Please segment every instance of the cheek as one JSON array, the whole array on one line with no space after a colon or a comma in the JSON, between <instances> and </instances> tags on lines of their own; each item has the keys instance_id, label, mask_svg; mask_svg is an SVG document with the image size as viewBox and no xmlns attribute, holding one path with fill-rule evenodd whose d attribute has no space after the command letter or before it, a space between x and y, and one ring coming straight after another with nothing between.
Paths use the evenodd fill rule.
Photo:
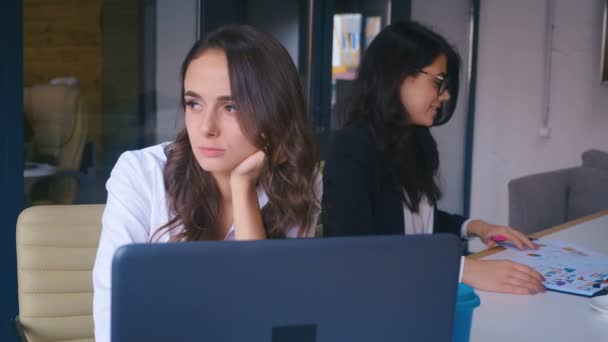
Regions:
<instances>
[{"instance_id":1,"label":"cheek","mask_svg":"<svg viewBox=\"0 0 608 342\"><path fill-rule=\"evenodd\" d=\"M185 127L189 138L191 141L194 136L195 136L194 131L195 133L195 124L193 121L192 117L188 115L185 115L184 120Z\"/></svg>"},{"instance_id":2,"label":"cheek","mask_svg":"<svg viewBox=\"0 0 608 342\"><path fill-rule=\"evenodd\" d=\"M195 130L198 124L197 116L187 112L184 115L184 123L187 130L189 134Z\"/></svg>"},{"instance_id":3,"label":"cheek","mask_svg":"<svg viewBox=\"0 0 608 342\"><path fill-rule=\"evenodd\" d=\"M257 149L245 136L241 135L238 136L233 139L232 140L231 145L235 155L244 156L248 156L254 153Z\"/></svg>"},{"instance_id":4,"label":"cheek","mask_svg":"<svg viewBox=\"0 0 608 342\"><path fill-rule=\"evenodd\" d=\"M234 156L240 159L242 156L246 157L254 153L257 149L249 140L241 130L239 125L236 120L227 120L224 124L223 132L225 133L229 143Z\"/></svg>"},{"instance_id":5,"label":"cheek","mask_svg":"<svg viewBox=\"0 0 608 342\"><path fill-rule=\"evenodd\" d=\"M428 105L426 98L420 88L412 86L412 84L404 84L401 89L401 102L407 112L412 116L416 116L420 113L425 111Z\"/></svg>"},{"instance_id":6,"label":"cheek","mask_svg":"<svg viewBox=\"0 0 608 342\"><path fill-rule=\"evenodd\" d=\"M247 140L242 136L237 139L233 139L231 142L230 152L225 161L224 167L228 169L233 169L243 162L247 158L256 152L258 150Z\"/></svg>"}]
</instances>

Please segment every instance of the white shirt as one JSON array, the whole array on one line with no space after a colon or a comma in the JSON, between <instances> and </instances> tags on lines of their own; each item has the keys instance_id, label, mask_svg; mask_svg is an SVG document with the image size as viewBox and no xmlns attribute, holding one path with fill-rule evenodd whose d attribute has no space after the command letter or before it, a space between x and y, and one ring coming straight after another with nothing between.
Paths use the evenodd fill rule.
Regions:
<instances>
[{"instance_id":1,"label":"white shirt","mask_svg":"<svg viewBox=\"0 0 608 342\"><path fill-rule=\"evenodd\" d=\"M434 206L430 205L426 196L423 196L419 204L419 209L417 213L412 213L406 205L403 205L405 234L407 235L412 234L432 234L434 225L434 211L436 210ZM467 230L467 226L471 220L469 219L464 222L461 227L460 234L461 238L468 239ZM459 282L462 282L462 277L464 262L464 257L461 256L459 272Z\"/></svg>"},{"instance_id":2,"label":"white shirt","mask_svg":"<svg viewBox=\"0 0 608 342\"><path fill-rule=\"evenodd\" d=\"M118 247L131 243L168 242L180 229L173 229L168 233L160 232L154 235L161 227L168 223L170 219L163 177L163 171L166 160L164 149L169 142L139 150L123 153L118 160L106 185L108 196L102 219L102 230L93 272L93 280L94 292L93 309L95 328L95 341L100 342L110 342L110 316L111 266L114 253ZM322 180L320 174L315 181L315 191L317 198L321 199L322 187ZM318 213L314 217L311 226L305 231L305 236L310 237L314 236ZM261 208L269 201L263 190L258 188L258 200ZM297 238L297 226L285 229L286 237ZM231 226L225 240L234 240L234 226Z\"/></svg>"}]
</instances>

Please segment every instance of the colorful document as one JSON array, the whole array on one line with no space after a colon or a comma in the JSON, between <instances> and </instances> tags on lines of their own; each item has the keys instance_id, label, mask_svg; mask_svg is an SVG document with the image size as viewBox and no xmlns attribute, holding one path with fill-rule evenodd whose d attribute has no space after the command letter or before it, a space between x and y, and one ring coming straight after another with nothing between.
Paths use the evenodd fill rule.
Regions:
<instances>
[{"instance_id":1,"label":"colorful document","mask_svg":"<svg viewBox=\"0 0 608 342\"><path fill-rule=\"evenodd\" d=\"M546 277L544 284L547 289L581 295L590 296L608 287L608 256L584 248L570 243L552 240L536 240L535 243L540 247L536 250L526 249L521 251L510 243L499 244L507 249L500 257L530 266Z\"/></svg>"}]
</instances>

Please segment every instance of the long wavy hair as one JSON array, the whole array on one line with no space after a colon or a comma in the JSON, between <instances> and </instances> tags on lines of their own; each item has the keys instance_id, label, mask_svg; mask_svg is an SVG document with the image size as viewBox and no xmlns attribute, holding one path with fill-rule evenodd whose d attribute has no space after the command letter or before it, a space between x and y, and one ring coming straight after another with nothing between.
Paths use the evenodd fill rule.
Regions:
<instances>
[{"instance_id":1,"label":"long wavy hair","mask_svg":"<svg viewBox=\"0 0 608 342\"><path fill-rule=\"evenodd\" d=\"M451 117L455 109L459 83L460 58L457 53L443 37L420 24L415 22L398 22L384 28L373 40L363 56L354 85L349 108L347 112L347 124L363 124L369 127L379 154L387 161L396 182L408 195L402 194L402 201L412 212L417 212L423 196L434 206L440 198L441 193L437 178L439 163L437 144L430 132L429 128L411 124L407 110L402 103L400 97L400 86L407 77L418 75L422 69L431 64L441 55L445 55L447 60L447 76L450 81L450 101L443 103L434 122L434 126L446 123Z\"/></svg>"},{"instance_id":2,"label":"long wavy hair","mask_svg":"<svg viewBox=\"0 0 608 342\"><path fill-rule=\"evenodd\" d=\"M314 191L314 184L318 170L317 148L311 134L305 102L298 74L289 54L279 42L268 34L249 26L226 26L211 33L205 38L196 42L187 55L181 67L182 93L181 109L185 110L184 95L184 78L191 62L210 49L218 49L225 53L228 64L231 94L238 109L238 120L241 130L251 143L267 154L258 182L270 201L262 208L262 217L266 233L269 238L281 238L285 236L284 228L299 226L298 236L303 236L310 227L319 204ZM186 129L177 134L176 140L165 148L167 160L164 170L164 181L170 213L174 216L164 227L164 232L174 230L173 240L185 241L223 239L220 235L219 214L221 210L221 195L217 184L211 174L202 169L195 158Z\"/></svg>"}]
</instances>

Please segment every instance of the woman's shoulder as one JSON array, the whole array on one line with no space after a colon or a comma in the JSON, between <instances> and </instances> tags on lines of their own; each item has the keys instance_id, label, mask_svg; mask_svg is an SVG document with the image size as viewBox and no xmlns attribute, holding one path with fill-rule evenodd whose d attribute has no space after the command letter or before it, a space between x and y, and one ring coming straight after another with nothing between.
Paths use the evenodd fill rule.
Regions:
<instances>
[{"instance_id":1,"label":"woman's shoulder","mask_svg":"<svg viewBox=\"0 0 608 342\"><path fill-rule=\"evenodd\" d=\"M369 126L364 124L359 123L357 124L350 124L339 129L334 132L334 140L339 139L357 140L360 141L371 142L372 138L370 128Z\"/></svg>"},{"instance_id":2,"label":"woman's shoulder","mask_svg":"<svg viewBox=\"0 0 608 342\"><path fill-rule=\"evenodd\" d=\"M337 154L342 155L342 154L366 156L370 157L374 154L375 148L369 125L357 124L352 124L339 129L334 132L331 141L331 154L333 155Z\"/></svg>"},{"instance_id":3,"label":"woman's shoulder","mask_svg":"<svg viewBox=\"0 0 608 342\"><path fill-rule=\"evenodd\" d=\"M133 191L144 192L155 192L164 189L163 180L163 172L166 161L165 148L169 143L164 143L148 147L142 149L123 152L118 159L112 170L106 186L107 190L114 189L124 189L124 186L129 186Z\"/></svg>"},{"instance_id":4,"label":"woman's shoulder","mask_svg":"<svg viewBox=\"0 0 608 342\"><path fill-rule=\"evenodd\" d=\"M171 143L167 142L137 150L132 150L123 152L118 159L112 172L112 173L119 172L132 172L148 174L162 171L166 162L165 147Z\"/></svg>"}]
</instances>

